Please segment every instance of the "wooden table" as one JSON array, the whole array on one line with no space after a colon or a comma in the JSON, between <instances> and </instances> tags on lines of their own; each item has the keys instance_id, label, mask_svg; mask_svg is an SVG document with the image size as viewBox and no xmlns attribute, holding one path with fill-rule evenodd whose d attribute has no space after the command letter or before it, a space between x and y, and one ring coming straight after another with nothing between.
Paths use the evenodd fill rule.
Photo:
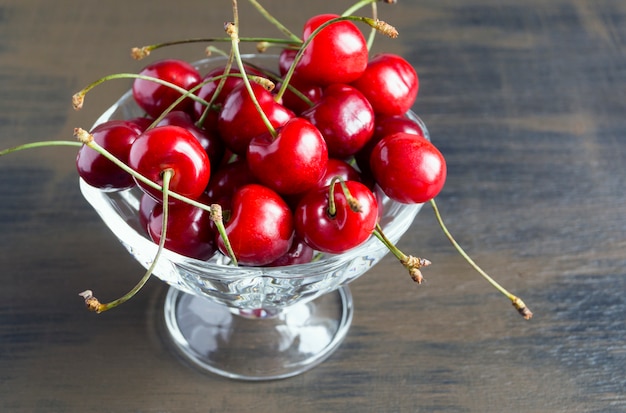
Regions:
<instances>
[{"instance_id":1,"label":"wooden table","mask_svg":"<svg viewBox=\"0 0 626 413\"><path fill-rule=\"evenodd\" d=\"M355 299L355 315L350 332L340 349L319 367L291 379L259 383L239 382L201 373L182 363L169 349L157 324L164 284L154 278L136 298L115 310L97 316L84 310L77 293L89 287L112 299L130 288L143 271L114 238L79 194L73 148L41 149L4 156L0 161L0 411L7 412L400 412L626 412L626 299L626 230L624 184L626 168L626 2L615 1L424 0L379 6L380 17L397 27L401 35L395 40L378 37L373 50L404 54L421 75L420 95L414 108L428 124L433 140L447 158L449 177L437 202L454 236L483 268L524 299L536 315L530 322L520 319L507 300L488 286L451 247L439 229L431 209L425 207L399 246L432 260L425 285L415 286L390 257L350 285ZM8 0L0 6L0 148L43 139L71 139L73 127L87 128L131 83L116 80L93 90L80 113L71 110L71 94L104 74L138 71L147 61L169 56L194 60L203 56L204 45L179 46L157 52L140 63L129 59L130 47L183 38L222 35L222 22L231 19L230 2L148 2L77 0ZM266 0L263 5L294 31L313 13L342 12L351 2ZM281 35L243 1L240 20L245 35Z\"/></svg>"}]
</instances>

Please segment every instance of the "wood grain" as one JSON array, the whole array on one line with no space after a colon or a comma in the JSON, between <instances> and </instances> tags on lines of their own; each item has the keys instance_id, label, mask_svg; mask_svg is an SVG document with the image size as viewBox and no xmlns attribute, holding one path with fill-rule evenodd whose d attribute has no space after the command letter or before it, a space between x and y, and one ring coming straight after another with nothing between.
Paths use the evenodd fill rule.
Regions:
<instances>
[{"instance_id":1,"label":"wood grain","mask_svg":"<svg viewBox=\"0 0 626 413\"><path fill-rule=\"evenodd\" d=\"M242 383L200 373L179 360L170 349L157 322L164 285L153 279L137 297L117 310L97 316L84 311L77 293L91 287L104 297L114 297L134 284L143 272L106 229L79 194L71 149L37 150L0 158L0 264L3 286L0 290L0 412L234 412L238 411L363 412L622 412L626 410L626 328L623 320L626 313L626 232L624 182L626 167L626 3L617 1L426 0L379 6L380 17L399 28L399 39L378 38L375 48L404 54L420 74L420 95L415 107L448 161L449 179L438 201L449 228L479 264L525 300L536 314L531 322L521 320L503 297L491 290L452 249L439 230L430 209L423 210L399 246L433 260L424 286L416 287L390 256L352 285L356 309L351 331L342 346L326 363L303 375L275 382ZM73 127L87 127L130 83L112 82L93 91L81 113L72 111L69 98L76 90L107 73L139 70L144 63L130 60L129 47L178 38L221 35L221 24L230 18L230 2L144 2L79 0L11 0L0 3L0 148L34 140L70 138ZM262 3L291 27L298 28L310 14L347 9L349 1L296 2L267 0ZM280 35L242 1L242 20L247 34ZM182 46L153 54L149 59L171 56L197 60L204 47Z\"/></svg>"}]
</instances>

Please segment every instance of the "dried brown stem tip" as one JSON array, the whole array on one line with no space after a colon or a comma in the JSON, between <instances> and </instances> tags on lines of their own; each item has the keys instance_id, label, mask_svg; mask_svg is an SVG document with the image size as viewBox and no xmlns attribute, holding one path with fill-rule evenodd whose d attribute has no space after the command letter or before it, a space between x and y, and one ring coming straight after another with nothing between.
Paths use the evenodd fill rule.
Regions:
<instances>
[{"instance_id":1,"label":"dried brown stem tip","mask_svg":"<svg viewBox=\"0 0 626 413\"><path fill-rule=\"evenodd\" d=\"M224 23L224 29L228 35L232 38L236 36L237 34L237 29L236 25L232 22L228 22Z\"/></svg>"},{"instance_id":2,"label":"dried brown stem tip","mask_svg":"<svg viewBox=\"0 0 626 413\"><path fill-rule=\"evenodd\" d=\"M512 301L512 303L515 308L524 319L528 320L532 318L533 314L530 310L520 298L516 297Z\"/></svg>"},{"instance_id":3,"label":"dried brown stem tip","mask_svg":"<svg viewBox=\"0 0 626 413\"><path fill-rule=\"evenodd\" d=\"M262 42L258 42L256 46L256 48L259 53L263 53L266 52L269 47L269 42L264 41Z\"/></svg>"},{"instance_id":4,"label":"dried brown stem tip","mask_svg":"<svg viewBox=\"0 0 626 413\"><path fill-rule=\"evenodd\" d=\"M250 80L262 86L266 90L271 92L275 87L275 83L274 83L270 80L264 77L260 76L250 76Z\"/></svg>"},{"instance_id":5,"label":"dried brown stem tip","mask_svg":"<svg viewBox=\"0 0 626 413\"><path fill-rule=\"evenodd\" d=\"M102 305L97 298L93 296L93 292L90 290L86 290L78 294L84 299L86 307L88 310L93 312L100 313Z\"/></svg>"},{"instance_id":6,"label":"dried brown stem tip","mask_svg":"<svg viewBox=\"0 0 626 413\"><path fill-rule=\"evenodd\" d=\"M431 261L422 258L416 257L410 255L406 257L406 259L402 260L402 264L408 269L410 275L414 282L421 284L424 280L423 276L419 268L425 267L431 265Z\"/></svg>"},{"instance_id":7,"label":"dried brown stem tip","mask_svg":"<svg viewBox=\"0 0 626 413\"><path fill-rule=\"evenodd\" d=\"M220 222L223 220L223 216L222 207L218 204L211 204L210 207L210 217L213 222Z\"/></svg>"},{"instance_id":8,"label":"dried brown stem tip","mask_svg":"<svg viewBox=\"0 0 626 413\"><path fill-rule=\"evenodd\" d=\"M140 48L134 46L131 50L131 57L136 60L140 60L150 55L150 49L145 46Z\"/></svg>"},{"instance_id":9,"label":"dried brown stem tip","mask_svg":"<svg viewBox=\"0 0 626 413\"><path fill-rule=\"evenodd\" d=\"M90 133L85 130L81 128L75 128L74 131L74 137L80 142L84 144L87 144L93 141L94 137Z\"/></svg>"},{"instance_id":10,"label":"dried brown stem tip","mask_svg":"<svg viewBox=\"0 0 626 413\"><path fill-rule=\"evenodd\" d=\"M72 96L72 103L74 110L78 110L82 109L84 102L84 93L80 92L78 92Z\"/></svg>"},{"instance_id":11,"label":"dried brown stem tip","mask_svg":"<svg viewBox=\"0 0 626 413\"><path fill-rule=\"evenodd\" d=\"M373 27L380 32L385 35L389 37L394 39L398 37L398 32L396 28L389 24L383 21L377 19L374 23Z\"/></svg>"}]
</instances>

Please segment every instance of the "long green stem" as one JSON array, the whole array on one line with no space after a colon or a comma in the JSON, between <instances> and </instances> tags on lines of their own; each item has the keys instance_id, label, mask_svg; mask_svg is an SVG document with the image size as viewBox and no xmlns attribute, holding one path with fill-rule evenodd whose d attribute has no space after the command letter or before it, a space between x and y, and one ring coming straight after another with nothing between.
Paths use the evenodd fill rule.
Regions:
<instances>
[{"instance_id":1,"label":"long green stem","mask_svg":"<svg viewBox=\"0 0 626 413\"><path fill-rule=\"evenodd\" d=\"M85 291L79 294L84 298L88 309L97 313L101 313L111 309L120 305L131 299L145 284L151 276L164 249L164 245L166 240L169 214L169 187L171 179L174 173L172 169L167 169L162 172L163 183L162 198L163 202L162 225L160 237L156 254L150 265L138 283L128 292L123 296L110 302L103 304L99 302L97 298L95 298L90 290Z\"/></svg>"},{"instance_id":2,"label":"long green stem","mask_svg":"<svg viewBox=\"0 0 626 413\"><path fill-rule=\"evenodd\" d=\"M250 3L256 8L259 13L275 26L286 36L290 39L290 43L299 43L303 41L280 22L265 9L255 0L249 0Z\"/></svg>"},{"instance_id":3,"label":"long green stem","mask_svg":"<svg viewBox=\"0 0 626 413\"><path fill-rule=\"evenodd\" d=\"M91 89L107 81L117 79L140 79L149 81L169 87L177 91L182 95L188 94L188 90L170 82L154 77L132 73L116 73L118 74L107 75L93 82L78 92L74 94L72 98L74 109L78 110L82 108L85 96ZM200 102L204 105L208 105L207 101L192 94L188 96L193 100Z\"/></svg>"},{"instance_id":4,"label":"long green stem","mask_svg":"<svg viewBox=\"0 0 626 413\"><path fill-rule=\"evenodd\" d=\"M497 290L510 299L513 305L522 316L526 319L531 319L533 314L519 297L515 296L503 287L474 262L474 261L463 249L457 242L449 231L442 218L437 205L433 198L430 202L436 218L443 232L453 246L458 252L470 265L476 271Z\"/></svg>"},{"instance_id":5,"label":"long green stem","mask_svg":"<svg viewBox=\"0 0 626 413\"><path fill-rule=\"evenodd\" d=\"M230 42L230 37L212 37L210 38L192 38L166 42L155 44L139 47L133 47L131 50L131 55L134 59L139 60L145 58L153 51L160 48L176 45L196 43L226 42ZM262 42L274 44L293 44L293 41L280 38L250 37L241 37L240 41L248 43L260 43Z\"/></svg>"},{"instance_id":6,"label":"long green stem","mask_svg":"<svg viewBox=\"0 0 626 413\"><path fill-rule=\"evenodd\" d=\"M241 54L239 50L238 33L238 28L236 24L227 24L226 28L227 32L232 38L232 48L234 52L234 57L240 72L243 76L244 85L249 95L251 100L268 131L274 138L277 136L277 132L262 108L252 88L250 81L246 75L245 67L241 57ZM236 2L234 1L234 8L236 11Z\"/></svg>"},{"instance_id":7,"label":"long green stem","mask_svg":"<svg viewBox=\"0 0 626 413\"><path fill-rule=\"evenodd\" d=\"M29 149L41 147L60 146L67 146L80 147L83 145L79 142L74 141L56 140L51 141L43 141L33 142L25 144L19 145L0 151L0 156L3 156L13 152Z\"/></svg>"}]
</instances>

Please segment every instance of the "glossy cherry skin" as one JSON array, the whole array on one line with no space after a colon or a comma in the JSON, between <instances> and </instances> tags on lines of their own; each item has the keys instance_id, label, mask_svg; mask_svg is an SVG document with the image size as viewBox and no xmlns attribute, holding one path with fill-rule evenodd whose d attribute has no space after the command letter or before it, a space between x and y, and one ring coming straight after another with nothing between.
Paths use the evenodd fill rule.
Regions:
<instances>
[{"instance_id":1,"label":"glossy cherry skin","mask_svg":"<svg viewBox=\"0 0 626 413\"><path fill-rule=\"evenodd\" d=\"M268 133L257 136L250 141L246 157L250 169L255 175L259 181L279 193L287 195L301 193L313 188L322 177L326 169L328 161L328 152L325 140L317 128L305 119L296 117L290 120L277 130L277 137L273 137Z\"/></svg>"},{"instance_id":2,"label":"glossy cherry skin","mask_svg":"<svg viewBox=\"0 0 626 413\"><path fill-rule=\"evenodd\" d=\"M308 192L301 200L294 212L296 234L315 250L336 254L345 252L359 245L368 239L374 230L378 219L378 208L375 196L364 184L347 180L346 184L353 197L357 199L362 208L362 212L355 212L351 210L339 183L335 184L334 198L336 203L336 212L334 216L329 215L329 192L328 187L322 187Z\"/></svg>"},{"instance_id":3,"label":"glossy cherry skin","mask_svg":"<svg viewBox=\"0 0 626 413\"><path fill-rule=\"evenodd\" d=\"M204 129L196 126L192 119L191 115L186 112L180 111L171 111L159 122L157 126L173 125L183 127L193 134L207 153L213 170L217 169L225 153L225 146L215 130Z\"/></svg>"},{"instance_id":4,"label":"glossy cherry skin","mask_svg":"<svg viewBox=\"0 0 626 413\"><path fill-rule=\"evenodd\" d=\"M362 75L368 63L368 55L367 42L359 28L353 23L349 21L340 21L331 24L320 31L312 40L303 53L302 57L296 67L297 76L303 81L323 85L328 85L334 83L350 83ZM340 16L333 14L321 14L310 18L305 24L302 37L305 41L319 27L330 20Z\"/></svg>"},{"instance_id":5,"label":"glossy cherry skin","mask_svg":"<svg viewBox=\"0 0 626 413\"><path fill-rule=\"evenodd\" d=\"M169 125L149 129L138 137L131 146L128 159L128 165L141 174L159 185L163 185L162 172L169 168L174 172L171 178L169 190L190 198L196 198L203 193L210 179L210 163L207 153L192 133L186 129L178 126ZM137 182L141 188L157 200L162 200L162 192L148 186L141 182Z\"/></svg>"},{"instance_id":6,"label":"glossy cherry skin","mask_svg":"<svg viewBox=\"0 0 626 413\"><path fill-rule=\"evenodd\" d=\"M126 189L135 186L132 176L108 159L90 147L83 145L78 152L76 159L76 165L79 176L90 185L105 191L114 191ZM112 120L95 127L91 132L95 142L110 152L122 162L127 163L131 145L139 135L138 128L129 122L118 120Z\"/></svg>"},{"instance_id":7,"label":"glossy cherry skin","mask_svg":"<svg viewBox=\"0 0 626 413\"><path fill-rule=\"evenodd\" d=\"M228 149L237 154L245 154L251 139L268 131L267 127L252 101L248 92L244 85L240 83L227 97L218 118L218 127L219 133ZM278 128L294 117L294 113L275 101L274 96L260 85L253 82L251 86L260 106L274 128Z\"/></svg>"},{"instance_id":8,"label":"glossy cherry skin","mask_svg":"<svg viewBox=\"0 0 626 413\"><path fill-rule=\"evenodd\" d=\"M372 150L370 161L370 165L373 176L380 187L388 197L402 203L421 203L426 202L438 195L444 185L446 177L446 162L440 151L429 141L423 137L417 135L400 132L383 138Z\"/></svg>"},{"instance_id":9,"label":"glossy cherry skin","mask_svg":"<svg viewBox=\"0 0 626 413\"><path fill-rule=\"evenodd\" d=\"M364 73L351 84L361 91L370 102L376 114L385 115L403 115L412 107L418 94L419 84L418 76L414 68L403 57L389 53L382 53L372 57Z\"/></svg>"},{"instance_id":10,"label":"glossy cherry skin","mask_svg":"<svg viewBox=\"0 0 626 413\"><path fill-rule=\"evenodd\" d=\"M250 184L242 187L236 192L233 198L233 207L230 219L225 225L227 234L236 258L241 265L260 266L269 264L284 255L290 250L294 235L293 218L291 211L283 199L274 191L264 186L257 184ZM226 254L226 250L222 238L218 237L218 249Z\"/></svg>"},{"instance_id":11,"label":"glossy cherry skin","mask_svg":"<svg viewBox=\"0 0 626 413\"><path fill-rule=\"evenodd\" d=\"M133 83L132 90L133 96L138 105L149 115L156 118L167 108L177 100L181 96L180 92L167 86L149 80L141 79L135 79ZM188 90L198 85L201 81L201 76L197 70L190 64L184 61L176 59L164 59L152 63L142 69L138 74L157 78L169 82ZM193 101L190 99L185 99L175 108L178 110L189 111Z\"/></svg>"},{"instance_id":12,"label":"glossy cherry skin","mask_svg":"<svg viewBox=\"0 0 626 413\"><path fill-rule=\"evenodd\" d=\"M419 124L411 119L403 115L380 115L375 117L375 123L373 136L365 145L354 157L359 169L365 174L369 174L370 167L369 165L370 157L373 147L384 137L395 133L402 132L420 136L424 136L424 132Z\"/></svg>"},{"instance_id":13,"label":"glossy cherry skin","mask_svg":"<svg viewBox=\"0 0 626 413\"><path fill-rule=\"evenodd\" d=\"M344 158L351 156L360 150L373 135L375 117L371 104L356 88L343 84L334 84L325 88L322 98L311 108L303 112L300 116L308 120L320 130L328 146L328 152L331 157Z\"/></svg>"},{"instance_id":14,"label":"glossy cherry skin","mask_svg":"<svg viewBox=\"0 0 626 413\"><path fill-rule=\"evenodd\" d=\"M188 257L207 261L216 251L215 237L216 233L210 215L207 211L183 202L177 202L169 205L166 237L164 247L169 250ZM148 232L154 243L159 243L161 239L163 218L163 204L157 204L153 209L149 217L147 225Z\"/></svg>"}]
</instances>

